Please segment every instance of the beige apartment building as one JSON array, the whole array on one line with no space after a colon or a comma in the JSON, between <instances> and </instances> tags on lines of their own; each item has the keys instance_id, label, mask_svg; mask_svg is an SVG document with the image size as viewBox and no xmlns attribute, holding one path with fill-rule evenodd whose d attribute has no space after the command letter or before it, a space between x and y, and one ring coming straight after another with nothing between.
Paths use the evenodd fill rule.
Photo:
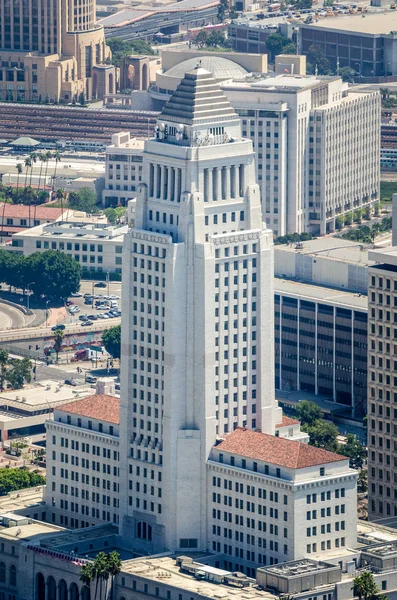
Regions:
<instances>
[{"instance_id":1,"label":"beige apartment building","mask_svg":"<svg viewBox=\"0 0 397 600\"><path fill-rule=\"evenodd\" d=\"M103 27L96 25L96 0L32 0L28 2L21 0L4 0L0 5L0 100L13 101L44 101L68 103L83 98L89 100L115 91L115 68L108 63L111 55L110 49L106 46Z\"/></svg>"}]
</instances>

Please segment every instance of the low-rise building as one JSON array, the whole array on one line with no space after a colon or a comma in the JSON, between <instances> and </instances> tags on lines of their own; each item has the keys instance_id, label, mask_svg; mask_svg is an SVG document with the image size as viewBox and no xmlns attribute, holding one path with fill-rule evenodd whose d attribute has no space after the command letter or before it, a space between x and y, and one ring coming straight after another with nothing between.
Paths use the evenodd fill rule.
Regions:
<instances>
[{"instance_id":1,"label":"low-rise building","mask_svg":"<svg viewBox=\"0 0 397 600\"><path fill-rule=\"evenodd\" d=\"M97 382L96 393L81 399L57 407L54 412L54 419L47 421L47 484L44 498L47 508L47 518L50 522L73 528L87 527L109 522L119 524L119 399L114 396L114 384L112 380L101 379Z\"/></svg>"},{"instance_id":2,"label":"low-rise building","mask_svg":"<svg viewBox=\"0 0 397 600\"><path fill-rule=\"evenodd\" d=\"M102 200L103 206L115 206L119 205L126 206L129 200L136 197L136 191L142 179L142 168L144 139L131 138L130 132L121 132L112 135L112 144L106 148L106 161L105 188L102 193Z\"/></svg>"},{"instance_id":3,"label":"low-rise building","mask_svg":"<svg viewBox=\"0 0 397 600\"><path fill-rule=\"evenodd\" d=\"M40 225L14 235L10 251L15 251L27 256L35 252L41 252L51 249L63 252L71 256L80 263L83 271L98 272L112 272L121 273L123 238L128 229L128 225L111 225L98 222L69 222L61 221L56 223Z\"/></svg>"},{"instance_id":4,"label":"low-rise building","mask_svg":"<svg viewBox=\"0 0 397 600\"><path fill-rule=\"evenodd\" d=\"M208 538L212 552L223 554L223 568L240 571L252 576L259 565L275 564L307 557L324 559L328 553L356 545L357 519L356 471L349 468L349 460L345 457L296 441L241 428L237 428L213 448L207 464L208 484Z\"/></svg>"},{"instance_id":5,"label":"low-rise building","mask_svg":"<svg viewBox=\"0 0 397 600\"><path fill-rule=\"evenodd\" d=\"M0 203L0 220L1 224L0 231L0 237L9 236L29 228L70 218L74 212L68 209L56 208L45 206L29 206L18 204Z\"/></svg>"}]
</instances>

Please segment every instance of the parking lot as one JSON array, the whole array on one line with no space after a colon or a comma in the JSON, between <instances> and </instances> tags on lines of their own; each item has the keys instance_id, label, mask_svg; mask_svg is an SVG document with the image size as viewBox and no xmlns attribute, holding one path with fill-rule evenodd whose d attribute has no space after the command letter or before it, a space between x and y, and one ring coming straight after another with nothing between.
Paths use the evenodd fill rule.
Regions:
<instances>
[{"instance_id":1,"label":"parking lot","mask_svg":"<svg viewBox=\"0 0 397 600\"><path fill-rule=\"evenodd\" d=\"M83 327L90 327L85 323L90 323L100 320L104 322L110 318L121 317L121 282L111 282L107 283L86 281L82 281L78 295L73 295L68 299L67 312L67 318L61 321L60 325L80 324Z\"/></svg>"}]
</instances>

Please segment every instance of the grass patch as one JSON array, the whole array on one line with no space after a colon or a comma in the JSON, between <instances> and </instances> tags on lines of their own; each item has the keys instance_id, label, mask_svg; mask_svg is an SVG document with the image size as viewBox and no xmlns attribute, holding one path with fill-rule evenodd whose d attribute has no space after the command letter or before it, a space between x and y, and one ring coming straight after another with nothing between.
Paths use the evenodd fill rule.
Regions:
<instances>
[{"instance_id":1,"label":"grass patch","mask_svg":"<svg viewBox=\"0 0 397 600\"><path fill-rule=\"evenodd\" d=\"M392 181L388 182L382 181L380 184L380 198L381 202L391 202L393 193L397 193L397 181Z\"/></svg>"}]
</instances>

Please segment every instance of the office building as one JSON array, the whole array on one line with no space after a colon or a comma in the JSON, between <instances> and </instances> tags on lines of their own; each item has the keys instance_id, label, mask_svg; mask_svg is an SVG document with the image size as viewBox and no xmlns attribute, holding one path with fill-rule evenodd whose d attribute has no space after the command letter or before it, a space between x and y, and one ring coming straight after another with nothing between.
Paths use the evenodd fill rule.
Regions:
<instances>
[{"instance_id":1,"label":"office building","mask_svg":"<svg viewBox=\"0 0 397 600\"><path fill-rule=\"evenodd\" d=\"M122 252L124 236L128 229L128 225L111 225L98 222L70 222L61 221L53 223L40 225L13 235L12 244L7 249L27 256L36 252L42 252L48 250L59 250L72 257L80 263L83 271L98 272L109 272L121 273L122 263Z\"/></svg>"},{"instance_id":2,"label":"office building","mask_svg":"<svg viewBox=\"0 0 397 600\"><path fill-rule=\"evenodd\" d=\"M382 250L375 250L369 253L370 259L377 263L369 268L368 307L368 469L369 491L368 509L369 519L392 526L397 528L397 472L395 453L397 448L395 438L397 431L397 413L394 407L397 400L396 388L397 384L396 342L397 302L397 247L393 246ZM397 200L394 194L393 203Z\"/></svg>"},{"instance_id":3,"label":"office building","mask_svg":"<svg viewBox=\"0 0 397 600\"><path fill-rule=\"evenodd\" d=\"M142 158L144 143L142 139L131 138L130 131L113 134L111 145L106 148L106 157L105 188L102 193L102 202L103 206L126 206L129 200L136 197L136 191L142 179Z\"/></svg>"},{"instance_id":4,"label":"office building","mask_svg":"<svg viewBox=\"0 0 397 600\"><path fill-rule=\"evenodd\" d=\"M276 278L275 283L275 382L276 390L288 392L305 391L322 396L335 403L335 408L340 416L361 420L367 413L367 296L359 294Z\"/></svg>"},{"instance_id":5,"label":"office building","mask_svg":"<svg viewBox=\"0 0 397 600\"><path fill-rule=\"evenodd\" d=\"M261 187L264 215L275 236L304 231L319 235L335 231L336 218L357 208L371 206L379 200L380 100L378 92L362 92L346 86L339 77L295 76L288 74L271 77L255 77L222 85L223 91L242 119L243 134L252 140L256 153L256 163L258 182Z\"/></svg>"},{"instance_id":6,"label":"office building","mask_svg":"<svg viewBox=\"0 0 397 600\"><path fill-rule=\"evenodd\" d=\"M305 231L318 235L335 231L337 217L359 208L371 206L379 200L380 161L380 97L378 91L350 87L338 77L319 77L305 74L305 61L295 55L291 61L283 55L276 57L276 75L266 75L263 65L259 72L257 55L239 53L232 53L232 61L224 57L208 57L201 59L208 61L226 96L241 118L243 136L252 139L255 152L256 176L261 191L262 205L266 222L276 236ZM186 53L171 53L167 60L173 65L156 73L156 87L149 91L153 99L164 102L168 99L188 68L192 68L192 62L186 59ZM178 64L176 54L182 54ZM341 143L344 151L340 152Z\"/></svg>"},{"instance_id":7,"label":"office building","mask_svg":"<svg viewBox=\"0 0 397 600\"><path fill-rule=\"evenodd\" d=\"M247 531L233 513L248 472L258 473L251 510L258 515L261 490L271 491L275 476L284 490L303 475L308 487L319 486L331 500L337 479L346 492L343 511L350 522L348 536L353 544L356 516L356 475L345 458L306 446L307 436L300 434L298 422L285 422L274 398L273 297L273 261L272 232L263 225L252 143L241 137L239 118L211 74L199 67L187 73L158 118L156 138L146 141L143 157L143 180L138 189L134 226L125 237L123 260L123 305L122 352L120 420L120 505L122 536L139 552L185 551L221 548L228 563L250 575L263 559L263 539L269 543L274 526L283 527L284 510L262 517L263 536L244 539ZM272 552L272 561L303 557L309 552L326 553L318 539L298 546L288 537L289 550L284 556L284 544ZM290 464L292 472L283 472L282 452L306 458ZM211 489L216 472L220 475L222 492ZM221 460L230 447L231 459L226 472ZM291 512L289 524L292 532L294 517ZM225 509L223 497L225 488L228 492Z\"/></svg>"},{"instance_id":8,"label":"office building","mask_svg":"<svg viewBox=\"0 0 397 600\"><path fill-rule=\"evenodd\" d=\"M4 101L44 101L69 103L82 97L88 100L115 90L115 71L113 66L106 64L110 58L110 49L106 46L103 27L96 25L96 0L51 0L26 3L22 0L14 2L4 1L0 6L0 99Z\"/></svg>"},{"instance_id":9,"label":"office building","mask_svg":"<svg viewBox=\"0 0 397 600\"><path fill-rule=\"evenodd\" d=\"M381 82L383 76L392 76L397 74L397 15L392 11L381 11L376 13L372 12L365 15L352 15L336 19L320 19L316 23L299 25L299 42L298 51L306 55L312 45L316 46L329 61L333 70L338 67L349 67L355 70L359 77L365 77L368 81Z\"/></svg>"},{"instance_id":10,"label":"office building","mask_svg":"<svg viewBox=\"0 0 397 600\"><path fill-rule=\"evenodd\" d=\"M53 420L46 421L47 445L47 484L44 498L47 509L47 519L52 523L71 528L89 527L103 523L119 524L119 399L114 396L114 381L102 379L96 383L96 393L56 407Z\"/></svg>"}]
</instances>

